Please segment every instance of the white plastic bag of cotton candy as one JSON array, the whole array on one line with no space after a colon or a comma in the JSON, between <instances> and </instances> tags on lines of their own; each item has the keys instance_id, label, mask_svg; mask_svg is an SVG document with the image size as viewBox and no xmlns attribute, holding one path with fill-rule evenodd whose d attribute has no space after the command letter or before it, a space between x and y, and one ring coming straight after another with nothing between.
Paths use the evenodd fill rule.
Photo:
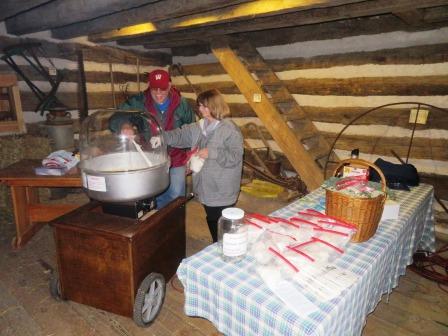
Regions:
<instances>
[{"instance_id":1,"label":"white plastic bag of cotton candy","mask_svg":"<svg viewBox=\"0 0 448 336\"><path fill-rule=\"evenodd\" d=\"M279 259L284 261L284 266L291 265L285 260L295 260L301 267L303 263L314 265L331 262L343 254L346 246L354 232L351 227L337 227L326 223L320 223L311 219L305 220L298 217L292 217L288 219L276 217L265 216L257 214L248 214L245 219L246 224L248 224L249 240L249 250L257 262L264 264L263 261L275 256ZM289 259L283 257L285 253L289 255ZM279 252L277 255L275 251Z\"/></svg>"},{"instance_id":2,"label":"white plastic bag of cotton candy","mask_svg":"<svg viewBox=\"0 0 448 336\"><path fill-rule=\"evenodd\" d=\"M249 254L255 259L257 272L270 289L286 304L294 311L301 314L308 314L314 311L317 307L314 303L329 301L340 295L346 289L353 285L357 278L352 272L341 269L335 265L334 261L344 253L344 249L353 233L352 228L339 228L335 231L333 226L318 224L317 221L309 220L303 222L280 218L252 214L247 216L246 222L249 226Z\"/></svg>"}]
</instances>

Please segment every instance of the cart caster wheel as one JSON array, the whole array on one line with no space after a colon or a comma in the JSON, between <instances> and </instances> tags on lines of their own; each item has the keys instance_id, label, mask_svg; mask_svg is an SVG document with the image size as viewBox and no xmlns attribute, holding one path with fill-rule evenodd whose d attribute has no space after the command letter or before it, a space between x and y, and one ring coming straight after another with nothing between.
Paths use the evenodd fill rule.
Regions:
<instances>
[{"instance_id":1,"label":"cart caster wheel","mask_svg":"<svg viewBox=\"0 0 448 336\"><path fill-rule=\"evenodd\" d=\"M156 317L160 311L162 306L165 295L165 288L166 286L164 278L161 274L156 273L152 273L145 277L140 286L136 295L133 313L134 322L141 327L148 327Z\"/></svg>"},{"instance_id":2,"label":"cart caster wheel","mask_svg":"<svg viewBox=\"0 0 448 336\"><path fill-rule=\"evenodd\" d=\"M49 287L50 293L53 298L58 301L62 301L61 288L60 280L58 275L52 275L49 282Z\"/></svg>"}]
</instances>

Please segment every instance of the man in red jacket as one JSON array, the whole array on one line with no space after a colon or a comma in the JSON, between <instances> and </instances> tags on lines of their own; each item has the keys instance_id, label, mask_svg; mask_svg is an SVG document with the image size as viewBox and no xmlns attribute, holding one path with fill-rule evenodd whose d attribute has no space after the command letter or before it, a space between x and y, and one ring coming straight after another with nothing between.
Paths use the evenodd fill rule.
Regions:
<instances>
[{"instance_id":1,"label":"man in red jacket","mask_svg":"<svg viewBox=\"0 0 448 336\"><path fill-rule=\"evenodd\" d=\"M119 107L121 109L146 111L157 117L157 119L161 121L161 125L164 130L171 130L193 122L195 121L193 110L185 98L181 97L180 93L175 87L171 85L171 80L167 71L160 69L149 72L148 79L148 89L144 92L133 96ZM170 174L170 184L167 190L157 197L157 207L160 209L179 196L185 196L185 181L187 156L185 149L169 148L168 151L171 161ZM118 119L110 123L112 130L119 130L123 131L128 125L126 121Z\"/></svg>"}]
</instances>

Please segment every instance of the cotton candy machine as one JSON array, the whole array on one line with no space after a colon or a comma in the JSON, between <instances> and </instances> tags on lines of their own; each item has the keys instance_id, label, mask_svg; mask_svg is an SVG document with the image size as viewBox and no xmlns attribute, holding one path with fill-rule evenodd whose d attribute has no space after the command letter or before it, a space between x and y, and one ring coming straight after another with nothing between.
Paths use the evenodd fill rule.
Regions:
<instances>
[{"instance_id":1,"label":"cotton candy machine","mask_svg":"<svg viewBox=\"0 0 448 336\"><path fill-rule=\"evenodd\" d=\"M143 112L110 110L102 110L96 112L84 120L80 134L80 167L82 172L83 186L89 197L104 202L131 202L146 199L161 193L169 185L169 169L170 163L166 146L162 139L162 145L155 148L150 143L151 137L161 136L162 130L158 122L152 115Z\"/></svg>"},{"instance_id":2,"label":"cotton candy machine","mask_svg":"<svg viewBox=\"0 0 448 336\"><path fill-rule=\"evenodd\" d=\"M186 241L185 232L185 197L179 197L161 209L155 210L153 204L154 197L168 187L170 162L164 142L156 148L151 146L150 137L161 136L162 131L157 120L149 114L132 111L103 110L90 115L82 124L80 135L80 164L84 189L92 200L83 206L52 221L59 270L50 279L50 293L57 300L69 300L88 305L114 313L133 318L137 325L144 327L149 326L161 310L165 294L165 282L173 276L185 254Z\"/></svg>"}]
</instances>

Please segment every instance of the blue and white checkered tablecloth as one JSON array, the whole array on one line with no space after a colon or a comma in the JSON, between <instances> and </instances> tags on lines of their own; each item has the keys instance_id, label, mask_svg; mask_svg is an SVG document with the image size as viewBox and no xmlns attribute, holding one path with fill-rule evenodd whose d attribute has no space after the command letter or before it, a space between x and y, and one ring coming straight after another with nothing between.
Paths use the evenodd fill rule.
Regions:
<instances>
[{"instance_id":1,"label":"blue and white checkered tablecloth","mask_svg":"<svg viewBox=\"0 0 448 336\"><path fill-rule=\"evenodd\" d=\"M376 233L369 241L362 243L350 243L344 255L336 261L339 266L349 269L359 275L359 279L353 286L331 301L323 303L316 302L319 309L308 316L300 316L288 309L285 304L270 291L255 271L255 261L248 257L236 264L222 262L218 253L216 244L211 245L198 253L183 260L177 272L179 278L183 284L185 295L185 313L190 316L197 316L209 319L223 334L236 336L249 335L257 336L288 335L360 335L367 315L373 311L383 294L388 293L397 286L399 276L405 273L407 265L412 264L412 256L417 248L434 251L435 239L433 220L433 186L422 184L409 191L394 191L396 200L400 203L400 215L398 220L385 220L380 223ZM325 194L323 189L319 189L271 214L287 218L306 208L323 209L325 202Z\"/></svg>"}]
</instances>

